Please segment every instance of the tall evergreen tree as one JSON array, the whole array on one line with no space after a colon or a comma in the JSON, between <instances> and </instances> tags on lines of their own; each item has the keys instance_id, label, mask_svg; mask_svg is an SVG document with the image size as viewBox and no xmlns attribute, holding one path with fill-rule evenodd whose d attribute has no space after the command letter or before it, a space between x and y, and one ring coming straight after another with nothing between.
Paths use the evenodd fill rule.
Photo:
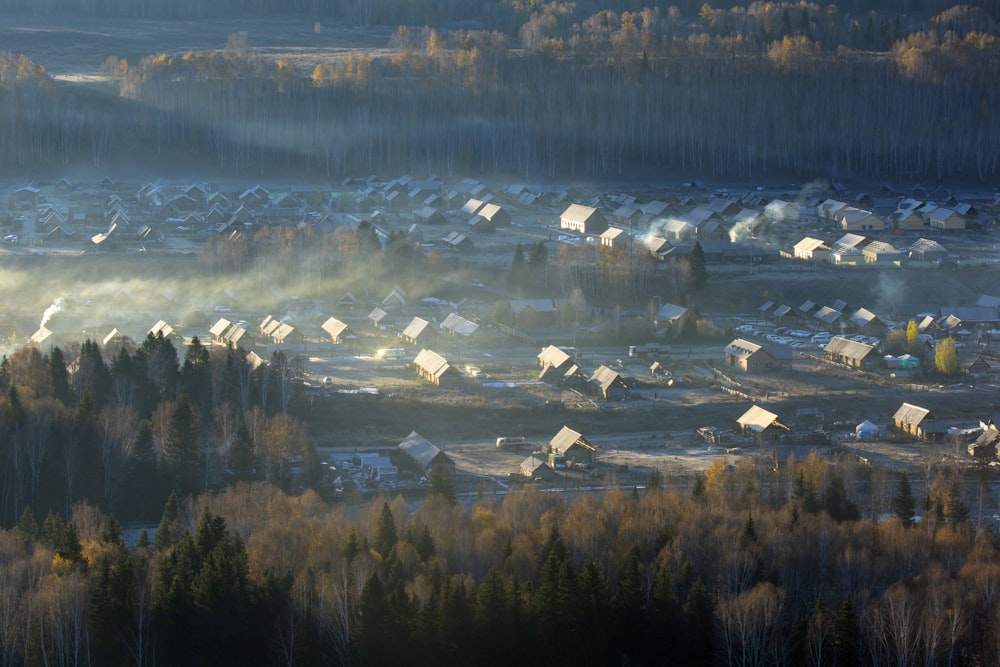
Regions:
<instances>
[{"instance_id":1,"label":"tall evergreen tree","mask_svg":"<svg viewBox=\"0 0 1000 667\"><path fill-rule=\"evenodd\" d=\"M706 287L708 280L708 275L706 258L700 240L696 240L690 252L688 260L689 264L690 279L693 290L700 291Z\"/></svg>"},{"instance_id":2,"label":"tall evergreen tree","mask_svg":"<svg viewBox=\"0 0 1000 667\"><path fill-rule=\"evenodd\" d=\"M53 396L63 404L68 407L72 406L75 397L72 390L69 373L62 350L57 346L52 349L49 358L49 375L52 386Z\"/></svg>"},{"instance_id":3,"label":"tall evergreen tree","mask_svg":"<svg viewBox=\"0 0 1000 667\"><path fill-rule=\"evenodd\" d=\"M839 610L835 623L834 634L832 643L833 663L836 667L857 667L862 664L861 659L859 641L860 633L859 620L850 596L844 598Z\"/></svg>"},{"instance_id":4,"label":"tall evergreen tree","mask_svg":"<svg viewBox=\"0 0 1000 667\"><path fill-rule=\"evenodd\" d=\"M166 468L170 475L173 488L183 494L199 490L201 478L201 432L196 409L186 394L180 396L175 405L168 424L166 437L163 446L163 455Z\"/></svg>"},{"instance_id":5,"label":"tall evergreen tree","mask_svg":"<svg viewBox=\"0 0 1000 667\"><path fill-rule=\"evenodd\" d=\"M388 502L384 502L381 510L376 529L374 548L383 558L387 557L392 549L398 541L398 537L394 519L390 508Z\"/></svg>"},{"instance_id":6,"label":"tall evergreen tree","mask_svg":"<svg viewBox=\"0 0 1000 667\"><path fill-rule=\"evenodd\" d=\"M907 474L904 472L901 476L897 492L892 499L892 506L893 512L900 521L904 527L910 527L915 522L916 508L916 504Z\"/></svg>"}]
</instances>

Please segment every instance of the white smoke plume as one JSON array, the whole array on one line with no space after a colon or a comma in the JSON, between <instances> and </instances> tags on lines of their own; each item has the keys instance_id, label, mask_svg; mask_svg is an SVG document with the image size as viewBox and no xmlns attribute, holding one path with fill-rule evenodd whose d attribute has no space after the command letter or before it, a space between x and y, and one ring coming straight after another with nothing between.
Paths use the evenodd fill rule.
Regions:
<instances>
[{"instance_id":1,"label":"white smoke plume","mask_svg":"<svg viewBox=\"0 0 1000 667\"><path fill-rule=\"evenodd\" d=\"M39 329L44 328L53 316L64 309L65 301L64 297L59 297L44 311L40 322Z\"/></svg>"}]
</instances>

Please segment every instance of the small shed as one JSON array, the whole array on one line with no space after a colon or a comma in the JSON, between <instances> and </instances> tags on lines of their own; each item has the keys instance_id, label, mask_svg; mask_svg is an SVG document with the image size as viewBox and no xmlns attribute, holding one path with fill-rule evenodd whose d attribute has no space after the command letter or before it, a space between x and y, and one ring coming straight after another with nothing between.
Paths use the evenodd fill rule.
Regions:
<instances>
[{"instance_id":1,"label":"small shed","mask_svg":"<svg viewBox=\"0 0 1000 667\"><path fill-rule=\"evenodd\" d=\"M534 480L549 480L555 478L555 471L548 464L548 458L543 452L535 452L528 456L520 463L519 472L523 477Z\"/></svg>"}]
</instances>

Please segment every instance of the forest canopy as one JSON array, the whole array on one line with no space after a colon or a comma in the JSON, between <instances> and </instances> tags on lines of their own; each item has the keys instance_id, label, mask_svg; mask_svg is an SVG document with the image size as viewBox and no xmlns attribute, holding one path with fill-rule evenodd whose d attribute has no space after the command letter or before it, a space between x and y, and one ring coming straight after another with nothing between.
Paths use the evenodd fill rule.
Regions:
<instances>
[{"instance_id":1,"label":"forest canopy","mask_svg":"<svg viewBox=\"0 0 1000 667\"><path fill-rule=\"evenodd\" d=\"M318 172L333 177L380 172L476 173L550 177L634 176L638 173L752 179L789 174L866 179L989 179L996 175L1000 152L995 81L1000 73L995 7L956 6L910 14L805 3L754 3L748 6L594 8L585 3L486 3L472 24L454 28L445 5L423 2L424 12L442 11L441 18L395 17L378 20L397 26L384 52L359 50L310 64L256 54L252 35L236 32L214 50L151 54L131 62L112 54L104 66L106 85L55 86L41 66L9 53L0 61L0 153L5 168L85 162L94 165L122 161L141 144L152 159L186 159L232 173Z\"/></svg>"}]
</instances>

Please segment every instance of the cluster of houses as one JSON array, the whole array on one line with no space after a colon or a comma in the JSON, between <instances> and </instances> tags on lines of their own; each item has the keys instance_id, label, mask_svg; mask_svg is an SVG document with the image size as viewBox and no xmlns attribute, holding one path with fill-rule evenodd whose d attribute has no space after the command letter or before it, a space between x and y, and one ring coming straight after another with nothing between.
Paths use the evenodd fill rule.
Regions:
<instances>
[{"instance_id":1,"label":"cluster of houses","mask_svg":"<svg viewBox=\"0 0 1000 667\"><path fill-rule=\"evenodd\" d=\"M543 349L537 356L540 368L539 380L548 384L559 385L596 395L607 400L623 400L626 396L628 385L623 376L615 370L604 365L599 366L593 373L586 373L566 350L550 345Z\"/></svg>"},{"instance_id":2,"label":"cluster of houses","mask_svg":"<svg viewBox=\"0 0 1000 667\"><path fill-rule=\"evenodd\" d=\"M904 401L891 417L887 431L868 419L859 423L849 435L851 439L870 440L888 437L913 439L937 443L957 443L966 445L969 456L989 463L996 459L997 445L1000 441L1000 415L993 415L975 425L962 427L938 418L931 409ZM736 421L737 432L758 447L773 450L777 462L783 462L792 454L801 460L820 445L829 448L831 443L825 431L815 427L822 423L806 419L807 429L796 428L777 413L755 404L745 411Z\"/></svg>"},{"instance_id":3,"label":"cluster of houses","mask_svg":"<svg viewBox=\"0 0 1000 667\"><path fill-rule=\"evenodd\" d=\"M848 232L832 243L810 236L805 237L793 246L791 254L794 258L810 262L831 264L838 266L848 266L860 264L877 265L897 265L904 263L911 265L922 263L938 264L948 261L950 255L949 250L936 240L924 238L920 238L904 247L899 247L882 240L872 239L854 232Z\"/></svg>"}]
</instances>

